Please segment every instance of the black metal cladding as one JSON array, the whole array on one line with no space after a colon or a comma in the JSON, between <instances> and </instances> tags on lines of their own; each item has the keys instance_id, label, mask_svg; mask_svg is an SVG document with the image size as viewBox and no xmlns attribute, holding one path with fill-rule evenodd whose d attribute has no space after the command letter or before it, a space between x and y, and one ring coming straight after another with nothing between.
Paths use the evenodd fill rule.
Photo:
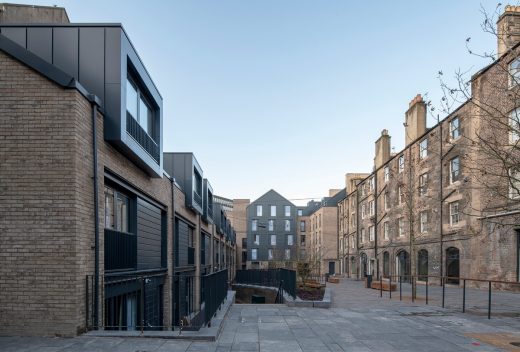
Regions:
<instances>
[{"instance_id":1,"label":"black metal cladding","mask_svg":"<svg viewBox=\"0 0 520 352\"><path fill-rule=\"evenodd\" d=\"M203 220L209 223L213 223L214 220L213 215L213 190L208 180L205 178L203 181L203 205L204 203L203 210Z\"/></svg>"},{"instance_id":2,"label":"black metal cladding","mask_svg":"<svg viewBox=\"0 0 520 352\"><path fill-rule=\"evenodd\" d=\"M203 172L193 153L164 153L164 168L168 174L172 175L180 186L185 195L185 203L187 207L202 215L203 213Z\"/></svg>"},{"instance_id":3,"label":"black metal cladding","mask_svg":"<svg viewBox=\"0 0 520 352\"><path fill-rule=\"evenodd\" d=\"M101 101L101 106L104 112L104 137L137 165L153 177L162 177L162 98L150 77L124 30L120 24L19 24L0 24L0 34L1 34L75 79L90 93L96 95ZM154 128L154 137L145 136L133 122L127 119L126 106L126 83L130 71L140 90L144 92L153 112Z\"/></svg>"},{"instance_id":4,"label":"black metal cladding","mask_svg":"<svg viewBox=\"0 0 520 352\"><path fill-rule=\"evenodd\" d=\"M163 234L162 227L162 213L160 209L145 201L139 198L137 200L137 254L138 252L137 260L138 268L143 270L161 268L162 266L162 238Z\"/></svg>"}]
</instances>

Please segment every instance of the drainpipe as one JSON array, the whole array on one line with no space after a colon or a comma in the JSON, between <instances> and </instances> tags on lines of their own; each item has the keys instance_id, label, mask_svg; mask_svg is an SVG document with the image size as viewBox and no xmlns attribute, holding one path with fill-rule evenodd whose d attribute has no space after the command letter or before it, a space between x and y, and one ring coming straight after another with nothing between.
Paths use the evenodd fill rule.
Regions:
<instances>
[{"instance_id":1,"label":"drainpipe","mask_svg":"<svg viewBox=\"0 0 520 352\"><path fill-rule=\"evenodd\" d=\"M92 113L92 125L93 131L92 135L93 149L93 175L94 197L94 229L95 233L94 244L95 255L94 282L94 325L96 329L99 327L99 281L100 277L99 254L99 202L98 191L99 187L98 182L98 158L97 135L97 108L98 106L95 95L89 95L88 99L91 103Z\"/></svg>"},{"instance_id":2,"label":"drainpipe","mask_svg":"<svg viewBox=\"0 0 520 352\"><path fill-rule=\"evenodd\" d=\"M442 281L443 271L443 170L443 160L444 162L442 143L443 143L442 126L442 121L439 125L439 145L440 151L439 155L440 161L439 169L440 179L440 222L439 220L440 228L439 232L440 236L440 271L439 275L441 276L441 285L443 285L443 279Z\"/></svg>"},{"instance_id":3,"label":"drainpipe","mask_svg":"<svg viewBox=\"0 0 520 352\"><path fill-rule=\"evenodd\" d=\"M377 173L377 169L374 173L374 247L376 266L376 279L379 280L379 270L378 249L378 219L377 215L378 209L378 190Z\"/></svg>"},{"instance_id":4,"label":"drainpipe","mask_svg":"<svg viewBox=\"0 0 520 352\"><path fill-rule=\"evenodd\" d=\"M175 293L174 286L175 264L175 255L174 251L175 249L174 245L175 241L174 242L175 236L175 192L174 194L175 186L175 179L172 177L170 177L171 184L172 210L172 238L171 242L172 252L172 257L171 288L171 293L172 301L171 299L172 306L170 310L170 321L173 332L174 330L174 314L175 300L174 291Z\"/></svg>"}]
</instances>

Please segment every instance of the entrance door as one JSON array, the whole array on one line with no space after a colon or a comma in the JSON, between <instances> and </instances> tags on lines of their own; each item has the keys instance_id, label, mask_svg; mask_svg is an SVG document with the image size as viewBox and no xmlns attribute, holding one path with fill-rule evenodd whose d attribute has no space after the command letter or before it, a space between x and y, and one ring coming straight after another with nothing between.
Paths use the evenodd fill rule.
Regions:
<instances>
[{"instance_id":1,"label":"entrance door","mask_svg":"<svg viewBox=\"0 0 520 352\"><path fill-rule=\"evenodd\" d=\"M335 273L335 262L329 262L329 275L334 275Z\"/></svg>"},{"instance_id":2,"label":"entrance door","mask_svg":"<svg viewBox=\"0 0 520 352\"><path fill-rule=\"evenodd\" d=\"M423 249L418 252L418 276L419 274L418 280L422 281L426 281L428 273L428 251L424 249Z\"/></svg>"},{"instance_id":3,"label":"entrance door","mask_svg":"<svg viewBox=\"0 0 520 352\"><path fill-rule=\"evenodd\" d=\"M404 282L410 282L410 260L408 252L404 250L402 250L397 254L396 261L396 271L397 275L399 275L403 283Z\"/></svg>"},{"instance_id":4,"label":"entrance door","mask_svg":"<svg viewBox=\"0 0 520 352\"><path fill-rule=\"evenodd\" d=\"M367 257L365 253L362 253L360 258L361 264L361 268L362 272L361 273L362 277L366 277L367 273Z\"/></svg>"},{"instance_id":5,"label":"entrance door","mask_svg":"<svg viewBox=\"0 0 520 352\"><path fill-rule=\"evenodd\" d=\"M446 251L446 276L448 277L445 282L452 284L459 284L460 270L460 254L459 249L453 247L449 247Z\"/></svg>"}]
</instances>

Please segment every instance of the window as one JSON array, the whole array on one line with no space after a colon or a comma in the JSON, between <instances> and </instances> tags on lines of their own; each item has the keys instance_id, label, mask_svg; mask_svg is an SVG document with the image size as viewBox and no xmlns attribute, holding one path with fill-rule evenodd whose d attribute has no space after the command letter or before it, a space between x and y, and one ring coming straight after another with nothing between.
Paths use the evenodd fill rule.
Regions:
<instances>
[{"instance_id":1,"label":"window","mask_svg":"<svg viewBox=\"0 0 520 352\"><path fill-rule=\"evenodd\" d=\"M274 220L270 219L269 221L268 219L268 231L274 231Z\"/></svg>"},{"instance_id":2,"label":"window","mask_svg":"<svg viewBox=\"0 0 520 352\"><path fill-rule=\"evenodd\" d=\"M299 216L303 216L303 210L302 209L298 209L297 214Z\"/></svg>"},{"instance_id":3,"label":"window","mask_svg":"<svg viewBox=\"0 0 520 352\"><path fill-rule=\"evenodd\" d=\"M361 218L364 219L365 219L366 213L366 204L362 204L361 213Z\"/></svg>"},{"instance_id":4,"label":"window","mask_svg":"<svg viewBox=\"0 0 520 352\"><path fill-rule=\"evenodd\" d=\"M305 221L300 221L300 230L301 232L305 232Z\"/></svg>"},{"instance_id":5,"label":"window","mask_svg":"<svg viewBox=\"0 0 520 352\"><path fill-rule=\"evenodd\" d=\"M285 260L290 260L291 258L291 253L290 249L286 249L285 252Z\"/></svg>"},{"instance_id":6,"label":"window","mask_svg":"<svg viewBox=\"0 0 520 352\"><path fill-rule=\"evenodd\" d=\"M141 127L149 136L153 138L153 114L152 110L149 105L144 96L138 89L136 84L127 76L126 93L126 103L127 113L133 117L137 121Z\"/></svg>"},{"instance_id":7,"label":"window","mask_svg":"<svg viewBox=\"0 0 520 352\"><path fill-rule=\"evenodd\" d=\"M252 249L251 252L251 259L253 260L257 260L257 249Z\"/></svg>"},{"instance_id":8,"label":"window","mask_svg":"<svg viewBox=\"0 0 520 352\"><path fill-rule=\"evenodd\" d=\"M268 249L268 260L273 260L273 249Z\"/></svg>"},{"instance_id":9,"label":"window","mask_svg":"<svg viewBox=\"0 0 520 352\"><path fill-rule=\"evenodd\" d=\"M520 171L517 169L510 169L508 173L509 173L509 198L512 199L516 199L520 198Z\"/></svg>"},{"instance_id":10,"label":"window","mask_svg":"<svg viewBox=\"0 0 520 352\"><path fill-rule=\"evenodd\" d=\"M365 229L363 229L365 228L361 229L361 243L364 243L365 241Z\"/></svg>"},{"instance_id":11,"label":"window","mask_svg":"<svg viewBox=\"0 0 520 352\"><path fill-rule=\"evenodd\" d=\"M425 173L419 176L419 194L420 196L424 196L426 194L427 188L428 175L429 174Z\"/></svg>"},{"instance_id":12,"label":"window","mask_svg":"<svg viewBox=\"0 0 520 352\"><path fill-rule=\"evenodd\" d=\"M419 145L419 155L420 159L423 159L427 157L428 153L428 139L426 138L422 140Z\"/></svg>"},{"instance_id":13,"label":"window","mask_svg":"<svg viewBox=\"0 0 520 352\"><path fill-rule=\"evenodd\" d=\"M288 235L287 238L287 245L292 246L294 242L294 239L293 235Z\"/></svg>"},{"instance_id":14,"label":"window","mask_svg":"<svg viewBox=\"0 0 520 352\"><path fill-rule=\"evenodd\" d=\"M398 203L401 204L404 202L404 196L403 189L400 185L398 188Z\"/></svg>"},{"instance_id":15,"label":"window","mask_svg":"<svg viewBox=\"0 0 520 352\"><path fill-rule=\"evenodd\" d=\"M398 165L399 173L403 172L404 170L405 164L404 155L400 155L398 159Z\"/></svg>"},{"instance_id":16,"label":"window","mask_svg":"<svg viewBox=\"0 0 520 352\"><path fill-rule=\"evenodd\" d=\"M362 184L360 188L361 188L361 195L362 197L365 196L366 193L365 184Z\"/></svg>"},{"instance_id":17,"label":"window","mask_svg":"<svg viewBox=\"0 0 520 352\"><path fill-rule=\"evenodd\" d=\"M460 162L459 157L456 157L450 160L450 183L453 183L459 180L460 174Z\"/></svg>"},{"instance_id":18,"label":"window","mask_svg":"<svg viewBox=\"0 0 520 352\"><path fill-rule=\"evenodd\" d=\"M276 235L274 234L272 235L271 235L270 239L270 243L272 246L276 246Z\"/></svg>"},{"instance_id":19,"label":"window","mask_svg":"<svg viewBox=\"0 0 520 352\"><path fill-rule=\"evenodd\" d=\"M291 215L291 206L287 206L287 205L283 208L285 208L285 215L286 217L290 217Z\"/></svg>"},{"instance_id":20,"label":"window","mask_svg":"<svg viewBox=\"0 0 520 352\"><path fill-rule=\"evenodd\" d=\"M421 213L420 211L420 232L422 233L426 233L428 230L428 214L426 211L422 211Z\"/></svg>"},{"instance_id":21,"label":"window","mask_svg":"<svg viewBox=\"0 0 520 352\"><path fill-rule=\"evenodd\" d=\"M510 113L509 120L509 136L510 144L512 145L516 145L516 144L520 139L520 108L517 108Z\"/></svg>"},{"instance_id":22,"label":"window","mask_svg":"<svg viewBox=\"0 0 520 352\"><path fill-rule=\"evenodd\" d=\"M375 204L374 200L370 200L372 201L369 201L369 215L372 216L375 214Z\"/></svg>"},{"instance_id":23,"label":"window","mask_svg":"<svg viewBox=\"0 0 520 352\"><path fill-rule=\"evenodd\" d=\"M285 231L290 231L291 226L290 225L290 220L285 220Z\"/></svg>"},{"instance_id":24,"label":"window","mask_svg":"<svg viewBox=\"0 0 520 352\"><path fill-rule=\"evenodd\" d=\"M262 216L263 210L262 205L257 205L256 208L257 212L257 216Z\"/></svg>"},{"instance_id":25,"label":"window","mask_svg":"<svg viewBox=\"0 0 520 352\"><path fill-rule=\"evenodd\" d=\"M355 243L354 240L354 236L351 236L351 242L350 240L351 244L351 248L354 248Z\"/></svg>"},{"instance_id":26,"label":"window","mask_svg":"<svg viewBox=\"0 0 520 352\"><path fill-rule=\"evenodd\" d=\"M460 130L459 119L457 116L450 121L449 129L450 127L450 135L452 139L457 139L460 135Z\"/></svg>"},{"instance_id":27,"label":"window","mask_svg":"<svg viewBox=\"0 0 520 352\"><path fill-rule=\"evenodd\" d=\"M516 58L516 59L512 61L509 65L509 88L511 88L519 84L520 82L520 58Z\"/></svg>"},{"instance_id":28,"label":"window","mask_svg":"<svg viewBox=\"0 0 520 352\"><path fill-rule=\"evenodd\" d=\"M275 217L276 217L276 205L271 205L270 208L270 216Z\"/></svg>"},{"instance_id":29,"label":"window","mask_svg":"<svg viewBox=\"0 0 520 352\"><path fill-rule=\"evenodd\" d=\"M404 218L399 218L398 221L398 233L399 237L405 236L404 235Z\"/></svg>"},{"instance_id":30,"label":"window","mask_svg":"<svg viewBox=\"0 0 520 352\"><path fill-rule=\"evenodd\" d=\"M254 236L254 245L259 245L260 243L260 235L256 234Z\"/></svg>"},{"instance_id":31,"label":"window","mask_svg":"<svg viewBox=\"0 0 520 352\"><path fill-rule=\"evenodd\" d=\"M356 219L355 215L351 215L351 227L353 227L353 229L356 225Z\"/></svg>"},{"instance_id":32,"label":"window","mask_svg":"<svg viewBox=\"0 0 520 352\"><path fill-rule=\"evenodd\" d=\"M121 232L129 233L129 207L130 199L125 195L121 193L116 191L109 187L105 187L105 228L112 229Z\"/></svg>"},{"instance_id":33,"label":"window","mask_svg":"<svg viewBox=\"0 0 520 352\"><path fill-rule=\"evenodd\" d=\"M384 206L385 210L389 210L390 208L390 201L389 197L390 198L388 193L385 193L384 196Z\"/></svg>"},{"instance_id":34,"label":"window","mask_svg":"<svg viewBox=\"0 0 520 352\"><path fill-rule=\"evenodd\" d=\"M451 226L458 224L460 220L459 211L459 203L457 202L453 202L449 204L450 216L450 225L453 225Z\"/></svg>"},{"instance_id":35,"label":"window","mask_svg":"<svg viewBox=\"0 0 520 352\"><path fill-rule=\"evenodd\" d=\"M370 226L368 230L369 230L369 241L374 241L375 237L375 228L374 226Z\"/></svg>"},{"instance_id":36,"label":"window","mask_svg":"<svg viewBox=\"0 0 520 352\"><path fill-rule=\"evenodd\" d=\"M387 182L389 181L389 175L390 173L389 166L385 166L384 169L384 181Z\"/></svg>"},{"instance_id":37,"label":"window","mask_svg":"<svg viewBox=\"0 0 520 352\"><path fill-rule=\"evenodd\" d=\"M257 220L252 220L252 231L257 231Z\"/></svg>"},{"instance_id":38,"label":"window","mask_svg":"<svg viewBox=\"0 0 520 352\"><path fill-rule=\"evenodd\" d=\"M371 179L370 177L369 183L369 187L370 191L373 191L375 187L375 179L373 176Z\"/></svg>"},{"instance_id":39,"label":"window","mask_svg":"<svg viewBox=\"0 0 520 352\"><path fill-rule=\"evenodd\" d=\"M383 227L383 231L384 239L387 240L389 239L389 224L388 222L384 222Z\"/></svg>"}]
</instances>

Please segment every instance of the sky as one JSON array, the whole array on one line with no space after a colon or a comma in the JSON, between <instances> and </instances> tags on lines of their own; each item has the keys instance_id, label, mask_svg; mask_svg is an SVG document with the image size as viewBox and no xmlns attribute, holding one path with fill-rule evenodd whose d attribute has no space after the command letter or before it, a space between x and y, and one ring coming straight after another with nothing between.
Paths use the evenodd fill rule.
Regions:
<instances>
[{"instance_id":1,"label":"sky","mask_svg":"<svg viewBox=\"0 0 520 352\"><path fill-rule=\"evenodd\" d=\"M29 4L65 6L72 22L117 22L123 25L163 97L164 151L194 152L216 194L230 198L247 198L254 200L270 189L274 189L297 204L305 204L307 199L327 196L329 190L345 187L344 176L346 172L369 172L373 169L374 143L383 129L388 129L396 152L404 147L404 114L411 99L417 94L426 94L436 104L441 97L438 73L441 69L448 80L457 69L476 71L490 62L468 54L465 43L467 37L475 51L496 51L496 38L481 31L481 5L492 13L498 1L454 0L421 1L273 0L80 1L76 0L26 0ZM434 125L433 117L429 117L428 126Z\"/></svg>"}]
</instances>

